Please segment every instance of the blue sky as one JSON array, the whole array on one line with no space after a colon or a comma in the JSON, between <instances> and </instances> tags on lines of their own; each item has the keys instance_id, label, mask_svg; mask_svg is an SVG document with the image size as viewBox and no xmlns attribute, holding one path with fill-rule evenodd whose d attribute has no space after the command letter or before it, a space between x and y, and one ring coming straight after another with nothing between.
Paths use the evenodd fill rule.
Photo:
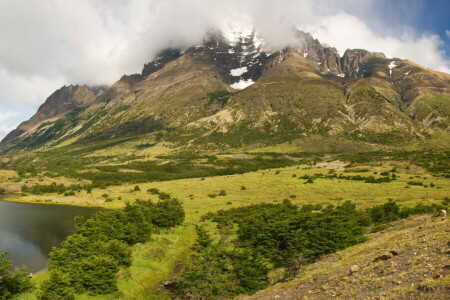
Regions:
<instances>
[{"instance_id":1,"label":"blue sky","mask_svg":"<svg viewBox=\"0 0 450 300\"><path fill-rule=\"evenodd\" d=\"M384 52L388 56L409 59L430 68L450 73L450 0L229 0L225 1L207 0L63 0L30 1L26 0L0 0L0 138L32 115L51 93L65 84L112 84L124 74L140 72L143 64L153 59L158 51L170 45L184 47L200 42L205 32L211 28L225 29L228 24L235 22L250 22L265 39L279 46L283 45L282 37L295 25L342 52L349 48L363 48L368 50Z\"/></svg>"},{"instance_id":2,"label":"blue sky","mask_svg":"<svg viewBox=\"0 0 450 300\"><path fill-rule=\"evenodd\" d=\"M445 44L442 48L446 50L446 56L450 58L450 0L381 0L375 3L373 8L365 10L374 15L368 21L375 29L380 22L392 22L392 26L399 25L403 27L407 26L420 33L426 32L439 35L442 40ZM383 25L382 28L387 26ZM357 14L359 12L353 12Z\"/></svg>"}]
</instances>

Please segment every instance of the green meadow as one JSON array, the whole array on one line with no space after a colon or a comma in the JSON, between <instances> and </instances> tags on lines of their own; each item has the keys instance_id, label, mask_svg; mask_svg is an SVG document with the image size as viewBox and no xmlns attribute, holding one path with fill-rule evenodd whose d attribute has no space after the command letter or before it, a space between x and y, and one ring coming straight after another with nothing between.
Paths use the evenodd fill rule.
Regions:
<instances>
[{"instance_id":1,"label":"green meadow","mask_svg":"<svg viewBox=\"0 0 450 300\"><path fill-rule=\"evenodd\" d=\"M121 269L118 274L118 291L112 295L92 296L78 295L76 299L168 299L172 296L165 288L160 286L162 282L176 277L189 259L196 236L194 225L201 222L200 218L207 213L251 204L266 203L281 203L287 198L295 205L319 204L324 207L330 204L337 206L348 200L356 204L360 210L384 203L393 198L399 205L413 207L418 204L437 204L449 196L450 180L446 171L436 170L433 164L425 166L418 159L415 163L405 159L394 159L390 157L380 160L372 158L359 159L330 156L319 159L313 157L309 162L302 159L292 159L288 166L220 176L210 176L161 181L128 183L95 188L91 191L81 190L67 197L63 194L47 193L37 195L19 192L22 186L47 185L53 182L69 186L75 184L89 184L88 180L58 176L48 177L42 173L19 175L13 170L1 170L2 185L14 193L8 196L8 200L15 201L92 206L99 206L112 209L123 208L127 202L132 203L137 199L158 201L158 196L147 191L156 189L182 201L186 214L186 218L184 224L172 229L165 229L153 235L149 242L133 245L133 261L131 267ZM360 180L350 180L356 176L363 178L395 178L388 182L370 183ZM37 287L49 275L44 273L32 278ZM36 299L35 292L18 296L20 300ZM213 233L214 225L208 221L204 225ZM128 172L119 171L121 176L127 176ZM312 182L308 182L307 178L313 178Z\"/></svg>"}]
</instances>

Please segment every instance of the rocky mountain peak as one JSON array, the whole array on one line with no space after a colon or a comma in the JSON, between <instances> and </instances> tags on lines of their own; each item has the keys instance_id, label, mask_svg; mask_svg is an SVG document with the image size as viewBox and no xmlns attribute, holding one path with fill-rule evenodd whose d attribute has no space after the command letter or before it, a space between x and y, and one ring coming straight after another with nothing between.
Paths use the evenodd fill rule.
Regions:
<instances>
[{"instance_id":1,"label":"rocky mountain peak","mask_svg":"<svg viewBox=\"0 0 450 300\"><path fill-rule=\"evenodd\" d=\"M45 121L72 110L76 108L90 105L94 100L97 95L104 90L101 88L93 88L92 90L86 85L71 85L67 86L65 85L53 93L52 93L40 107L37 112L33 117L19 125L18 128L9 133L0 143L4 144L19 136L23 133L35 127Z\"/></svg>"},{"instance_id":2,"label":"rocky mountain peak","mask_svg":"<svg viewBox=\"0 0 450 300\"><path fill-rule=\"evenodd\" d=\"M183 52L179 49L178 49L169 48L162 51L158 54L156 59L155 59L151 62L145 64L140 77L144 78L148 77L151 74L161 69L167 63L181 56Z\"/></svg>"}]
</instances>

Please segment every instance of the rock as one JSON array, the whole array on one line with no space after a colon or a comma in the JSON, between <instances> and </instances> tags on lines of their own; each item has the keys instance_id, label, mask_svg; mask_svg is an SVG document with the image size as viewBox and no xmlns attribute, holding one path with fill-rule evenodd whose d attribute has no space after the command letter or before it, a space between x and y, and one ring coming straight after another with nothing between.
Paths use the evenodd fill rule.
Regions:
<instances>
[{"instance_id":1,"label":"rock","mask_svg":"<svg viewBox=\"0 0 450 300\"><path fill-rule=\"evenodd\" d=\"M397 256L401 254L402 252L402 250L397 248L395 249L390 250L390 253L395 256Z\"/></svg>"},{"instance_id":2,"label":"rock","mask_svg":"<svg viewBox=\"0 0 450 300\"><path fill-rule=\"evenodd\" d=\"M161 286L166 287L171 287L177 285L179 282L176 280L166 280L168 281L164 281L161 285Z\"/></svg>"},{"instance_id":3,"label":"rock","mask_svg":"<svg viewBox=\"0 0 450 300\"><path fill-rule=\"evenodd\" d=\"M357 265L352 265L350 268L350 274L356 273L360 271L362 269Z\"/></svg>"},{"instance_id":4,"label":"rock","mask_svg":"<svg viewBox=\"0 0 450 300\"><path fill-rule=\"evenodd\" d=\"M377 257L372 261L376 262L382 260L387 260L393 257L393 256L390 252L386 252L382 254Z\"/></svg>"}]
</instances>

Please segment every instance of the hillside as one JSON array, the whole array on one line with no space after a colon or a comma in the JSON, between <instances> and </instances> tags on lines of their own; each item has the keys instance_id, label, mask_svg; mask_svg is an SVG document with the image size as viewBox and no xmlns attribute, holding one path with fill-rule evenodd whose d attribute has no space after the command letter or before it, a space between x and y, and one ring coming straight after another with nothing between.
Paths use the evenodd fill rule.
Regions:
<instances>
[{"instance_id":1,"label":"hillside","mask_svg":"<svg viewBox=\"0 0 450 300\"><path fill-rule=\"evenodd\" d=\"M241 300L260 299L408 299L448 299L450 292L450 284L449 277L450 261L449 257L450 245L448 241L450 220L432 216L419 216L396 222L387 229L369 235L370 240L364 243L322 258L317 262L304 268L296 279L283 283L277 284L252 296L236 298ZM377 260L383 253L391 251L397 254Z\"/></svg>"},{"instance_id":2,"label":"hillside","mask_svg":"<svg viewBox=\"0 0 450 300\"><path fill-rule=\"evenodd\" d=\"M442 148L447 147L450 115L450 75L433 71L406 60L385 57L382 53L373 53L362 49L347 50L341 57L335 48L323 45L309 34L296 30L298 45L287 47L280 51L270 51L254 30L231 35L211 31L204 39L204 43L185 50L167 49L154 60L145 65L141 74L125 75L109 88L92 90L85 86L63 87L48 98L33 118L21 125L0 142L0 148L3 153L28 149L46 149L119 137L129 137L137 141L145 134L153 134L157 139L173 143L175 147L201 149L255 148L289 142L314 150L322 150L321 146L312 146L317 138L336 151L356 149L367 150L406 147L438 139Z\"/></svg>"}]
</instances>

